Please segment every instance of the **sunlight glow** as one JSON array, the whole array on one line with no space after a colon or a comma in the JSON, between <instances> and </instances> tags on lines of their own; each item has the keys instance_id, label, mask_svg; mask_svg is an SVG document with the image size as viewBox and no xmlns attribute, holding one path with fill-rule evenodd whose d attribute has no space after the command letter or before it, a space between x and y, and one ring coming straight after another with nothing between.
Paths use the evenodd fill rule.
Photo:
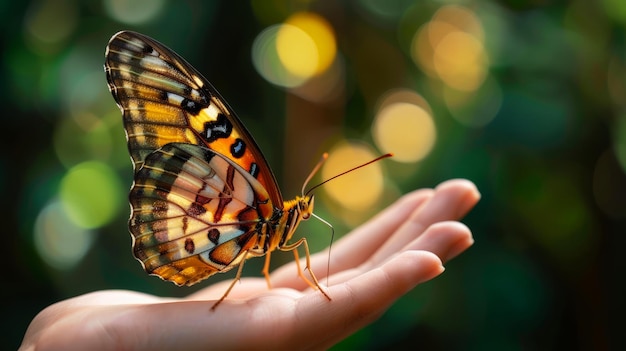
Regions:
<instances>
[{"instance_id":1,"label":"sunlight glow","mask_svg":"<svg viewBox=\"0 0 626 351\"><path fill-rule=\"evenodd\" d=\"M439 79L448 86L457 90L470 92L478 89L487 77L489 62L484 44L484 32L479 20L471 10L457 5L451 5L440 8L432 19L421 27L414 36L411 49L411 54L415 63L431 76Z\"/></svg>"},{"instance_id":2,"label":"sunlight glow","mask_svg":"<svg viewBox=\"0 0 626 351\"><path fill-rule=\"evenodd\" d=\"M343 207L353 210L359 210L368 208L372 206L379 200L383 193L384 181L381 163L377 162L342 176L324 185L324 192ZM332 177L351 168L370 161L378 156L370 147L364 144L344 141L339 144L329 152L329 156L321 171L322 179L327 179Z\"/></svg>"},{"instance_id":3,"label":"sunlight glow","mask_svg":"<svg viewBox=\"0 0 626 351\"><path fill-rule=\"evenodd\" d=\"M295 26L291 25L282 25L279 29L276 40L276 47L279 59L282 64L288 71L296 76L307 79L316 73L318 65L318 51L314 41L306 32Z\"/></svg>"},{"instance_id":4,"label":"sunlight glow","mask_svg":"<svg viewBox=\"0 0 626 351\"><path fill-rule=\"evenodd\" d=\"M123 192L121 182L116 173L105 163L94 161L87 161L72 167L62 179L59 193L62 205L70 220L78 226L85 228L96 228L111 222L118 212Z\"/></svg>"},{"instance_id":5,"label":"sunlight glow","mask_svg":"<svg viewBox=\"0 0 626 351\"><path fill-rule=\"evenodd\" d=\"M145 23L155 18L161 11L164 8L165 2L164 0L104 0L104 7L111 18L126 24L132 24L136 25Z\"/></svg>"},{"instance_id":6,"label":"sunlight glow","mask_svg":"<svg viewBox=\"0 0 626 351\"><path fill-rule=\"evenodd\" d=\"M34 242L35 248L41 258L49 265L59 270L65 270L73 268L85 255L93 244L94 237L93 233L86 229L76 225L69 217L63 206L60 202L56 201L49 204L41 210L35 221L34 228Z\"/></svg>"},{"instance_id":7,"label":"sunlight glow","mask_svg":"<svg viewBox=\"0 0 626 351\"><path fill-rule=\"evenodd\" d=\"M336 59L337 53L335 34L329 23L322 17L316 14L307 12L300 12L292 15L282 24L271 26L262 31L255 39L252 50L252 57L253 63L259 74L272 83L282 87L291 88L300 86L309 80L325 73L332 67Z\"/></svg>"},{"instance_id":8,"label":"sunlight glow","mask_svg":"<svg viewBox=\"0 0 626 351\"><path fill-rule=\"evenodd\" d=\"M299 12L289 17L285 22L285 28L292 26L301 30L308 39L307 41L299 34L283 38L282 31L278 32L277 45L279 56L287 68L295 74L299 74L299 70L303 67L304 76L310 76L320 74L328 69L334 61L337 53L336 41L334 32L332 26L322 17L314 13L308 12ZM308 40L312 41L312 47L308 48L309 44ZM310 74L308 69L312 69ZM302 43L298 42L302 39Z\"/></svg>"},{"instance_id":9,"label":"sunlight glow","mask_svg":"<svg viewBox=\"0 0 626 351\"><path fill-rule=\"evenodd\" d=\"M78 14L77 5L70 1L59 1L46 0L32 2L28 11L24 23L28 39L34 39L38 45L46 46L46 44L52 44L60 42L68 38L72 33L76 27L78 20Z\"/></svg>"},{"instance_id":10,"label":"sunlight glow","mask_svg":"<svg viewBox=\"0 0 626 351\"><path fill-rule=\"evenodd\" d=\"M398 162L417 162L426 157L431 151L435 144L437 131L432 116L432 112L423 98L414 92L400 90L387 95L381 104L372 127L372 133L377 146L385 153L390 152L394 154L394 160Z\"/></svg>"},{"instance_id":11,"label":"sunlight glow","mask_svg":"<svg viewBox=\"0 0 626 351\"><path fill-rule=\"evenodd\" d=\"M275 25L267 28L257 35L252 46L252 61L255 68L262 77L269 82L278 86L289 88L300 86L306 81L306 77L298 76L286 69L278 55L276 42L278 34L283 25Z\"/></svg>"}]
</instances>

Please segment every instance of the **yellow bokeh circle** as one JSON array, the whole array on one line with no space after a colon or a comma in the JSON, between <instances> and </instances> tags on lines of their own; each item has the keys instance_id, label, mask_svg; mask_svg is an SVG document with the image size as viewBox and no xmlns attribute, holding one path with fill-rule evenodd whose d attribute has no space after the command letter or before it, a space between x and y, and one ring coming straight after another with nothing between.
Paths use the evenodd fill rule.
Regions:
<instances>
[{"instance_id":1,"label":"yellow bokeh circle","mask_svg":"<svg viewBox=\"0 0 626 351\"><path fill-rule=\"evenodd\" d=\"M322 17L316 14L309 12L299 12L290 16L280 28L277 34L276 41L276 47L278 56L285 68L295 75L302 77L311 77L319 74L328 69L335 60L337 52L335 35L332 26Z\"/></svg>"},{"instance_id":2,"label":"yellow bokeh circle","mask_svg":"<svg viewBox=\"0 0 626 351\"><path fill-rule=\"evenodd\" d=\"M431 77L440 79L447 87L466 92L473 92L480 88L488 76L490 61L484 42L484 29L476 14L469 9L455 5L443 6L431 20L422 25L415 34L411 43L411 56L414 62Z\"/></svg>"},{"instance_id":3,"label":"yellow bokeh circle","mask_svg":"<svg viewBox=\"0 0 626 351\"><path fill-rule=\"evenodd\" d=\"M483 83L487 74L488 63L483 44L472 35L462 32L452 32L443 37L435 48L434 58L434 66L440 78L449 86L464 91L474 91Z\"/></svg>"},{"instance_id":4,"label":"yellow bokeh circle","mask_svg":"<svg viewBox=\"0 0 626 351\"><path fill-rule=\"evenodd\" d=\"M382 197L384 186L384 179L381 165L377 162L344 175L331 181L324 185L324 191L334 200L345 208L353 210L362 210L372 206ZM378 156L369 146L362 144L346 142L342 142L338 146L334 147L324 165L321 172L323 179L328 179L354 167L358 166L372 160Z\"/></svg>"},{"instance_id":5,"label":"yellow bokeh circle","mask_svg":"<svg viewBox=\"0 0 626 351\"><path fill-rule=\"evenodd\" d=\"M282 64L288 71L296 76L304 78L308 78L314 75L317 70L318 64L318 50L312 38L305 32L299 28L291 25L281 25L278 31L276 39L276 49L280 60Z\"/></svg>"},{"instance_id":6,"label":"yellow bokeh circle","mask_svg":"<svg viewBox=\"0 0 626 351\"><path fill-rule=\"evenodd\" d=\"M436 138L436 128L431 115L423 108L414 104L405 102L396 102L384 106L378 113L374 122L372 129L374 139L378 147L384 152L389 152L394 154L394 160L400 162L415 162L421 160L429 154L435 144Z\"/></svg>"}]
</instances>

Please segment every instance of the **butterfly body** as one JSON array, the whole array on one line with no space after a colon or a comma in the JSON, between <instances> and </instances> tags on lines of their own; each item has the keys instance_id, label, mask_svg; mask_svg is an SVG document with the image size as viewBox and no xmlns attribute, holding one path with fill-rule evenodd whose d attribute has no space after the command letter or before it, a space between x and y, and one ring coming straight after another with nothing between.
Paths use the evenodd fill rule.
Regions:
<instances>
[{"instance_id":1,"label":"butterfly body","mask_svg":"<svg viewBox=\"0 0 626 351\"><path fill-rule=\"evenodd\" d=\"M232 110L211 84L185 60L163 45L148 37L135 32L119 32L112 37L106 51L105 70L110 91L122 112L129 150L134 167L134 181L130 192L131 214L129 226L133 239L133 252L147 272L180 285L192 285L215 274L238 266L237 281L246 258L266 255L264 273L269 284L268 270L270 253L275 250L293 251L297 259L297 248L303 243L307 257L307 268L314 283L303 276L298 264L299 274L308 284L321 290L308 264L309 253L305 238L289 244L299 222L312 214L313 197L303 196L284 202L272 172L256 143ZM229 293L233 282L218 304Z\"/></svg>"}]
</instances>

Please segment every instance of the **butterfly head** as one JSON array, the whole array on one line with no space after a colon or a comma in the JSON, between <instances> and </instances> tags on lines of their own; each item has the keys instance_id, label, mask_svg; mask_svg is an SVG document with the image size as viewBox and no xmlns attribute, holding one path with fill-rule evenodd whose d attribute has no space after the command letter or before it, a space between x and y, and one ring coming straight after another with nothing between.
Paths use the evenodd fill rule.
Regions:
<instances>
[{"instance_id":1,"label":"butterfly head","mask_svg":"<svg viewBox=\"0 0 626 351\"><path fill-rule=\"evenodd\" d=\"M314 196L312 195L304 195L306 196L298 197L297 199L297 203L298 211L302 220L307 220L312 215L314 206Z\"/></svg>"}]
</instances>

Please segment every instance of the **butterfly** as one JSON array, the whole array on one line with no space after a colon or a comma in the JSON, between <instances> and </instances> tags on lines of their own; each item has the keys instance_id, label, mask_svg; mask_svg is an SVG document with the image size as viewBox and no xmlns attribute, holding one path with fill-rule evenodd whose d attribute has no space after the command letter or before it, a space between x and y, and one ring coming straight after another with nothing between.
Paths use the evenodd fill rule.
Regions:
<instances>
[{"instance_id":1,"label":"butterfly","mask_svg":"<svg viewBox=\"0 0 626 351\"><path fill-rule=\"evenodd\" d=\"M284 201L274 175L255 141L231 108L207 79L176 53L154 39L135 32L122 31L110 38L105 55L105 71L109 89L122 112L128 147L134 168L134 181L129 194L131 209L129 227L133 240L133 253L148 273L181 286L190 286L215 274L238 268L236 277L213 308L223 301L240 277L244 263L248 258L265 255L263 273L270 288L269 267L271 253L276 250L293 252L300 277L330 300L329 296L321 287L310 266L310 256L306 237L290 243L298 224L312 215L314 200L312 195L297 196L292 200ZM310 281L304 274L299 264L298 249L301 245L304 249Z\"/></svg>"}]
</instances>

